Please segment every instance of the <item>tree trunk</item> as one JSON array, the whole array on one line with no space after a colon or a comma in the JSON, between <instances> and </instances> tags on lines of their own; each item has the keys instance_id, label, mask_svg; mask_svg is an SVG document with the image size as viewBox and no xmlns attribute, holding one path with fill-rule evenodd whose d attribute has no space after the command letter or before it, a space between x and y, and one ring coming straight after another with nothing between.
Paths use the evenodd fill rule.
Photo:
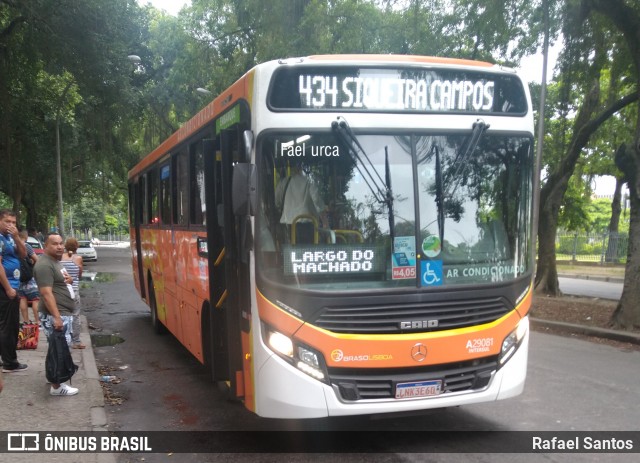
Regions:
<instances>
[{"instance_id":1,"label":"tree trunk","mask_svg":"<svg viewBox=\"0 0 640 463\"><path fill-rule=\"evenodd\" d=\"M636 130L636 139L633 148L619 149L616 155L616 165L624 174L624 178L628 185L630 192L630 219L629 242L622 296L611 318L611 325L615 328L631 330L640 328L640 114L639 112Z\"/></svg>"},{"instance_id":2,"label":"tree trunk","mask_svg":"<svg viewBox=\"0 0 640 463\"><path fill-rule=\"evenodd\" d=\"M624 180L620 178L616 177L616 184L615 188L611 207L612 209L612 213L608 230L609 232L616 233L619 231L619 223L622 210L622 188L624 184Z\"/></svg>"},{"instance_id":3,"label":"tree trunk","mask_svg":"<svg viewBox=\"0 0 640 463\"><path fill-rule=\"evenodd\" d=\"M538 261L534 284L535 291L556 297L562 295L559 286L556 262L556 246L557 228L559 208L564 192L560 192L556 189L554 193L549 182L541 189L540 198L540 206L538 230Z\"/></svg>"},{"instance_id":4,"label":"tree trunk","mask_svg":"<svg viewBox=\"0 0 640 463\"><path fill-rule=\"evenodd\" d=\"M605 257L605 261L608 263L616 263L620 260L618 258L619 238L619 223L622 210L621 202L622 200L622 188L625 182L616 176L616 185L611 206L612 212L608 229L609 235Z\"/></svg>"},{"instance_id":5,"label":"tree trunk","mask_svg":"<svg viewBox=\"0 0 640 463\"><path fill-rule=\"evenodd\" d=\"M629 242L622 296L611 318L612 327L626 329L640 329L640 203L638 179L640 179L640 149L628 149L628 154L634 157L636 161L631 164L635 169L633 181L629 181L630 195L630 219Z\"/></svg>"}]
</instances>

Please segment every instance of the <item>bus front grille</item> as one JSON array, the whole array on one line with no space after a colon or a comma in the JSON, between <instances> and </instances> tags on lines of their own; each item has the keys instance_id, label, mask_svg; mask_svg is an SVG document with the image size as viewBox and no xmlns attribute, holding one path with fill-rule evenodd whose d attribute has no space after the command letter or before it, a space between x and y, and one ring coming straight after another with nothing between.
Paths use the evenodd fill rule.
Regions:
<instances>
[{"instance_id":1,"label":"bus front grille","mask_svg":"<svg viewBox=\"0 0 640 463\"><path fill-rule=\"evenodd\" d=\"M395 398L396 385L400 383L412 383L431 380L442 380L442 394L476 390L480 390L486 387L498 367L498 358L494 356L489 358L451 364L420 368L380 370L374 369L341 369L333 368L329 370L330 383L338 390L342 400L347 401L391 399Z\"/></svg>"},{"instance_id":2,"label":"bus front grille","mask_svg":"<svg viewBox=\"0 0 640 463\"><path fill-rule=\"evenodd\" d=\"M479 299L442 301L425 303L372 305L364 306L324 307L311 323L326 330L338 333L365 334L391 334L411 332L439 331L472 326L493 322L506 314L511 310L503 297L491 297Z\"/></svg>"}]
</instances>

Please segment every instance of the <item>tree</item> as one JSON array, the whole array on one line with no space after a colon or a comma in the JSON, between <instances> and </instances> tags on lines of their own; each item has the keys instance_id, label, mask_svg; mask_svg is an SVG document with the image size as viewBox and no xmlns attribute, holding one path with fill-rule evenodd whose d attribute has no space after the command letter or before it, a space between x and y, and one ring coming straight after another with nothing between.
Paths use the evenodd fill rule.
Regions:
<instances>
[{"instance_id":1,"label":"tree","mask_svg":"<svg viewBox=\"0 0 640 463\"><path fill-rule=\"evenodd\" d=\"M3 0L0 4L0 128L0 156L9 168L0 170L0 190L12 198L13 206L22 216L26 213L26 224L44 230L56 199L55 183L42 180L53 179L56 138L56 115L60 114L59 125L63 197L72 200L99 178L104 178L124 164L129 168L132 150L124 145L117 146L118 140L126 141L128 124L124 121L130 112L126 89L129 83L127 52L140 36L141 10L135 3L128 0L111 0L107 2L93 2L89 0L33 0L26 2ZM73 82L65 94L55 83L57 78L60 82ZM123 183L126 169L116 172Z\"/></svg>"},{"instance_id":2,"label":"tree","mask_svg":"<svg viewBox=\"0 0 640 463\"><path fill-rule=\"evenodd\" d=\"M74 209L74 227L85 231L102 228L105 221L104 206L100 198L84 196L80 201L78 205Z\"/></svg>"},{"instance_id":3,"label":"tree","mask_svg":"<svg viewBox=\"0 0 640 463\"><path fill-rule=\"evenodd\" d=\"M607 35L605 26L596 21L591 21L586 29L581 21L575 22L576 15L569 4L569 10L565 13L567 20L564 33L567 43L564 53L562 76L563 82L560 91L561 100L567 109L575 100L579 101L577 112L571 123L571 129L560 140L568 139L563 155L550 166L550 171L541 189L540 200L538 239L538 267L535 279L536 290L551 295L560 295L555 256L555 245L559 215L570 180L574 174L577 164L592 136L610 117L622 109L638 100L638 91L633 91L611 102L602 98L601 83L602 73L608 63L608 52L619 37ZM571 113L565 108L564 114Z\"/></svg>"},{"instance_id":4,"label":"tree","mask_svg":"<svg viewBox=\"0 0 640 463\"><path fill-rule=\"evenodd\" d=\"M640 108L638 108L635 133L632 141L616 153L616 164L623 174L630 191L630 218L629 247L622 296L612 317L612 324L617 327L629 329L640 328ZM636 101L640 90L640 3L636 0L629 1L619 0L583 0L583 7L585 11L585 17L598 16L607 18L617 30L621 32L633 66L633 80L636 87L635 91Z\"/></svg>"},{"instance_id":5,"label":"tree","mask_svg":"<svg viewBox=\"0 0 640 463\"><path fill-rule=\"evenodd\" d=\"M590 203L587 209L588 219L587 227L584 230L588 233L597 233L599 234L608 232L611 219L611 203L609 199L605 198L601 198L595 200Z\"/></svg>"}]
</instances>

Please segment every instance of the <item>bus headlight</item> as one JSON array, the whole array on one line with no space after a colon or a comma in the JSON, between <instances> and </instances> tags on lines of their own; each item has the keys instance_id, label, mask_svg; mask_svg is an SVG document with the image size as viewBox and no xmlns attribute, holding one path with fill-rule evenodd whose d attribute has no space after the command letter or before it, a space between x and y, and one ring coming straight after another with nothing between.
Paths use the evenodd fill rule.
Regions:
<instances>
[{"instance_id":1,"label":"bus headlight","mask_svg":"<svg viewBox=\"0 0 640 463\"><path fill-rule=\"evenodd\" d=\"M267 344L275 351L280 354L290 358L294 357L293 356L293 344L290 338L276 331L269 331L268 336L268 340Z\"/></svg>"},{"instance_id":2,"label":"bus headlight","mask_svg":"<svg viewBox=\"0 0 640 463\"><path fill-rule=\"evenodd\" d=\"M298 349L298 356L301 361L314 368L319 369L320 367L320 363L318 358L318 354L304 347L300 346Z\"/></svg>"},{"instance_id":3,"label":"bus headlight","mask_svg":"<svg viewBox=\"0 0 640 463\"><path fill-rule=\"evenodd\" d=\"M320 360L321 354L315 352L308 348L303 346L298 346L298 356L299 360L297 363L297 368L316 379L320 381L326 381L326 377L322 367L322 364Z\"/></svg>"},{"instance_id":4,"label":"bus headlight","mask_svg":"<svg viewBox=\"0 0 640 463\"><path fill-rule=\"evenodd\" d=\"M262 328L263 338L267 346L298 369L308 375L320 381L327 383L328 376L326 372L326 366L322 354L305 345L295 343L292 339L264 324L263 323Z\"/></svg>"},{"instance_id":5,"label":"bus headlight","mask_svg":"<svg viewBox=\"0 0 640 463\"><path fill-rule=\"evenodd\" d=\"M515 353L520 344L520 343L527 333L529 329L529 321L528 316L522 319L514 330L503 340L500 355L500 363L501 365L507 362L510 357Z\"/></svg>"}]
</instances>

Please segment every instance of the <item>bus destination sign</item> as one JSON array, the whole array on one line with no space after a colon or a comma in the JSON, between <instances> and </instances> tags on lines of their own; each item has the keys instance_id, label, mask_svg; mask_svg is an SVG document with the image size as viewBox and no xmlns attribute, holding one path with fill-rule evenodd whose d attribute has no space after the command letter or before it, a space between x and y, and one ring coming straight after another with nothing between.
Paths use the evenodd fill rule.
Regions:
<instances>
[{"instance_id":1,"label":"bus destination sign","mask_svg":"<svg viewBox=\"0 0 640 463\"><path fill-rule=\"evenodd\" d=\"M376 246L350 245L333 245L327 246L319 245L285 245L284 250L284 275L317 275L360 274L378 273L384 270L383 261L379 258L380 250Z\"/></svg>"},{"instance_id":2,"label":"bus destination sign","mask_svg":"<svg viewBox=\"0 0 640 463\"><path fill-rule=\"evenodd\" d=\"M486 72L432 69L427 70L317 67L285 69L275 74L270 97L270 105L275 109L375 111L490 114L495 113L526 113L526 98L520 80L514 75L499 75Z\"/></svg>"},{"instance_id":3,"label":"bus destination sign","mask_svg":"<svg viewBox=\"0 0 640 463\"><path fill-rule=\"evenodd\" d=\"M339 80L337 76L325 75L300 75L298 88L303 106L309 108L357 108L399 110L445 111L452 110L462 111L473 110L477 112L490 111L493 107L493 95L495 83L491 81L481 81L463 80L459 81L441 80L427 81L426 79L381 77L377 76L363 77L346 77Z\"/></svg>"}]
</instances>

